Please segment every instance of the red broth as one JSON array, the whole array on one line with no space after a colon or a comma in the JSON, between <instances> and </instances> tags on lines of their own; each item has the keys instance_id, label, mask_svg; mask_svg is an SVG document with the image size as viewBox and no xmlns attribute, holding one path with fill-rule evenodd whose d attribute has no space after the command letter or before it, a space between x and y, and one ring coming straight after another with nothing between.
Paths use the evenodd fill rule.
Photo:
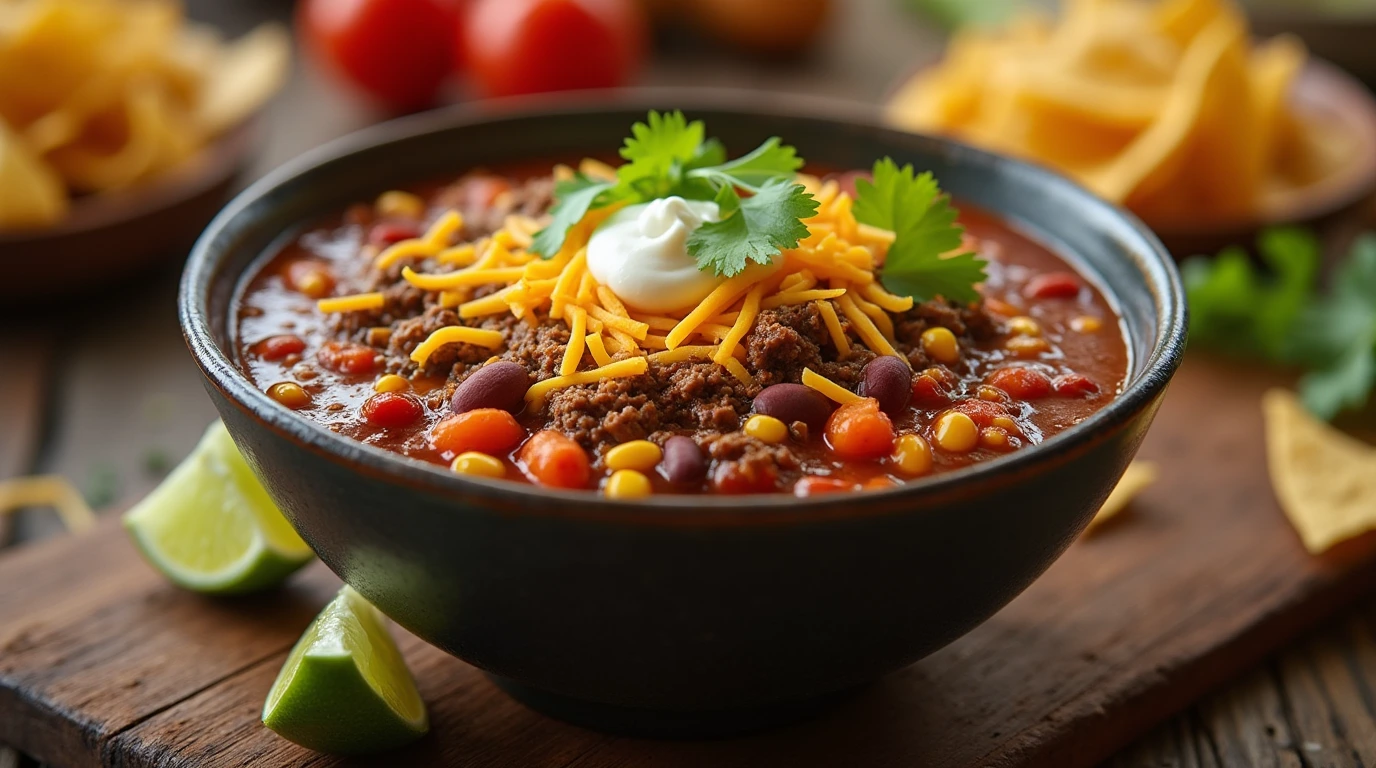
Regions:
<instances>
[{"instance_id":1,"label":"red broth","mask_svg":"<svg viewBox=\"0 0 1376 768\"><path fill-rule=\"evenodd\" d=\"M420 221L380 213L366 204L313 226L269 258L247 284L235 307L239 360L253 382L308 418L349 438L447 467L455 455L432 444L432 429L451 414L450 399L456 386L491 357L522 358L507 346L490 351L472 350L451 363L419 367L405 356L415 343L396 344L428 310L405 293L401 280L378 275L372 263L380 247L420 233L443 210L457 206L469 221L522 208L533 216L545 210L536 173L471 175L449 186L417 189L426 206ZM931 472L942 472L1026 448L1082 421L1116 397L1123 385L1129 361L1122 324L1103 294L1065 259L991 215L966 206L959 219L989 266L982 307L935 306L892 317L896 328L915 331L921 326L950 325L959 341L960 361L946 366L933 362L914 344L896 344L913 363L911 404L890 419L895 435L919 434L931 447ZM673 435L689 436L699 446L707 473L695 481L671 482L664 466L646 472L654 492L792 492L802 495L904 483L926 474L908 472L891 456L863 460L843 459L818 430L792 429L782 444L768 445L743 432L755 393L705 362L630 379L591 385L542 411L514 409L524 436L548 428L578 441L591 463L586 489L607 485L606 450L629 439L647 439L661 446ZM789 343L843 379L860 368L859 361L844 362L807 312L763 316L743 343L761 378L797 381L794 369L765 370L792 347L759 337L770 333L797 336ZM378 290L390 292L387 309L360 318L321 314L316 298ZM967 451L943 450L935 422L952 410L966 414L980 430L978 447ZM493 451L510 481L532 481L517 445ZM380 409L376 384L389 374L405 379L404 389L386 401ZM684 391L710 392L709 402L680 404ZM530 370L532 383L549 372Z\"/></svg>"}]
</instances>

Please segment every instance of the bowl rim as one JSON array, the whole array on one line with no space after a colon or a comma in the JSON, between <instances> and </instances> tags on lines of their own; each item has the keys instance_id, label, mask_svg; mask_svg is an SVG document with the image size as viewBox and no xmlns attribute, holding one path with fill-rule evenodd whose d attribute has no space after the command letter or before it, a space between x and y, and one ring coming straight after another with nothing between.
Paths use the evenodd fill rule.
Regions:
<instances>
[{"instance_id":1,"label":"bowl rim","mask_svg":"<svg viewBox=\"0 0 1376 768\"><path fill-rule=\"evenodd\" d=\"M1187 333L1187 312L1182 281L1169 252L1150 229L1132 214L1048 169L965 145L951 139L907 132L883 124L877 107L838 99L733 89L675 87L517 97L429 111L370 126L313 149L274 170L242 191L218 214L195 244L183 273L178 296L178 315L188 349L208 382L233 407L294 445L363 474L498 513L567 518L580 517L647 524L776 523L862 517L933 507L986 483L1007 484L1090 450L1156 401L1181 361ZM225 279L240 280L241 272L217 276L219 265L233 250L216 246L218 237L237 228L253 203L273 190L353 154L428 134L496 120L545 119L615 110L663 108L685 111L727 111L746 115L819 120L912 139L915 135L965 162L1003 168L1036 183L1057 186L1097 212L1119 220L1137 240L1131 249L1144 251L1135 260L1158 311L1152 349L1138 375L1129 378L1121 394L1082 421L1035 446L889 488L864 491L864 500L886 503L855 505L855 494L832 494L803 498L784 493L746 495L662 494L635 500L613 500L588 490L560 490L506 480L471 477L342 436L281 406L257 388L216 341L210 329L207 303L213 287Z\"/></svg>"}]
</instances>

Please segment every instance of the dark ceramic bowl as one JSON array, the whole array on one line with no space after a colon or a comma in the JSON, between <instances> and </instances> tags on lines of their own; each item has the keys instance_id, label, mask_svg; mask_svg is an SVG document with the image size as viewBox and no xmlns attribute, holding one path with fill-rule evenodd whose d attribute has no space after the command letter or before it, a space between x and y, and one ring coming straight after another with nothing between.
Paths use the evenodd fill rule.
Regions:
<instances>
[{"instance_id":1,"label":"dark ceramic bowl","mask_svg":"<svg viewBox=\"0 0 1376 768\"><path fill-rule=\"evenodd\" d=\"M1076 538L1134 456L1181 356L1186 325L1181 286L1167 252L1142 224L1063 179L1034 167L956 144L879 127L868 111L791 100L781 111L761 105L761 96L672 92L633 93L610 102L510 102L498 112L450 111L417 116L369 130L306 156L247 190L216 219L194 250L181 287L180 316L190 349L207 378L209 392L238 445L292 523L332 569L404 628L486 671L524 701L560 717L608 729L687 733L755 726L784 717L913 662L974 628L1028 586ZM236 291L250 266L282 236L314 218L404 182L456 175L470 166L609 151L650 108L682 108L738 153L772 135L785 137L813 162L839 168L867 167L883 154L933 171L956 197L994 211L1065 253L1109 292L1124 316L1133 361L1122 396L1081 424L1033 448L892 490L800 500L791 496L660 496L636 503L465 477L339 436L275 403L250 383L236 363L229 317Z\"/></svg>"}]
</instances>

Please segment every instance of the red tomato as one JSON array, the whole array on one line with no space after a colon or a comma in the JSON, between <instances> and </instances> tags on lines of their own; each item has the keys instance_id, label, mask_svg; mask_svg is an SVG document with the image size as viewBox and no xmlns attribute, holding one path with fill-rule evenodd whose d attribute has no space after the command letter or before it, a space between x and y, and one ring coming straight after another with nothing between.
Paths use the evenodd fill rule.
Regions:
<instances>
[{"instance_id":1,"label":"red tomato","mask_svg":"<svg viewBox=\"0 0 1376 768\"><path fill-rule=\"evenodd\" d=\"M401 241L416 238L423 234L417 225L407 222L388 222L384 221L373 226L368 232L368 242L373 245L382 248L389 246Z\"/></svg>"},{"instance_id":2,"label":"red tomato","mask_svg":"<svg viewBox=\"0 0 1376 768\"><path fill-rule=\"evenodd\" d=\"M333 371L352 374L362 374L371 373L376 367L376 353L369 347L352 343L332 341L325 343L317 353L317 359L323 367Z\"/></svg>"},{"instance_id":3,"label":"red tomato","mask_svg":"<svg viewBox=\"0 0 1376 768\"><path fill-rule=\"evenodd\" d=\"M757 493L769 493L778 490L778 479L777 472L773 465L765 464L747 464L736 462L719 463L713 475L713 485L718 493L739 495Z\"/></svg>"},{"instance_id":4,"label":"red tomato","mask_svg":"<svg viewBox=\"0 0 1376 768\"><path fill-rule=\"evenodd\" d=\"M1024 400L1033 400L1049 396L1052 391L1052 380L1044 373L1033 368L1014 366L995 370L985 379L989 384L1002 390L1013 397Z\"/></svg>"},{"instance_id":5,"label":"red tomato","mask_svg":"<svg viewBox=\"0 0 1376 768\"><path fill-rule=\"evenodd\" d=\"M646 23L640 3L635 0L475 0L463 25L461 49L483 96L494 97L554 91L614 87L624 84L640 66L645 50Z\"/></svg>"},{"instance_id":6,"label":"red tomato","mask_svg":"<svg viewBox=\"0 0 1376 768\"><path fill-rule=\"evenodd\" d=\"M1029 280L1024 289L1024 295L1030 298L1041 299L1057 298L1062 299L1073 299L1079 295L1081 288L1081 281L1076 275L1066 272L1054 272L1038 275Z\"/></svg>"},{"instance_id":7,"label":"red tomato","mask_svg":"<svg viewBox=\"0 0 1376 768\"><path fill-rule=\"evenodd\" d=\"M293 335L279 335L266 338L255 345L255 351L261 359L272 361L280 360L292 354L298 354L305 350L306 346L305 340Z\"/></svg>"},{"instance_id":8,"label":"red tomato","mask_svg":"<svg viewBox=\"0 0 1376 768\"><path fill-rule=\"evenodd\" d=\"M409 425L422 415L423 407L414 396L389 392L384 392L373 395L365 401L362 407L362 415L372 425L386 429L399 428Z\"/></svg>"},{"instance_id":9,"label":"red tomato","mask_svg":"<svg viewBox=\"0 0 1376 768\"><path fill-rule=\"evenodd\" d=\"M461 24L456 0L302 0L298 9L297 27L306 47L330 68L389 107L401 110L423 108L433 103L440 88L451 69L454 56L454 28Z\"/></svg>"}]
</instances>

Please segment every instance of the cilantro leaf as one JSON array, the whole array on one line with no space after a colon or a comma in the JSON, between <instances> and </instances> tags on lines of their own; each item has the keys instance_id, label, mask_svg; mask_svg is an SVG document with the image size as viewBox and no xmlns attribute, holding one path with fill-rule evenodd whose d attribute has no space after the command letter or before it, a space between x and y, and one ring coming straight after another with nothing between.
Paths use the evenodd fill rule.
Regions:
<instances>
[{"instance_id":1,"label":"cilantro leaf","mask_svg":"<svg viewBox=\"0 0 1376 768\"><path fill-rule=\"evenodd\" d=\"M796 149L788 145L784 145L778 137L771 137L753 151L734 160L709 167L695 168L686 174L688 179L706 179L721 183L732 184L746 189L755 190L769 181L792 176L803 166L803 160L797 157Z\"/></svg>"},{"instance_id":2,"label":"cilantro leaf","mask_svg":"<svg viewBox=\"0 0 1376 768\"><path fill-rule=\"evenodd\" d=\"M768 264L782 249L797 247L798 241L808 235L808 227L801 221L814 215L819 205L802 186L785 180L775 180L766 183L753 195L742 199L731 185L722 186L717 196L717 202L725 216L722 220L703 224L689 236L687 243L689 253L694 256L702 270L711 270L717 275L731 277L745 270L749 262Z\"/></svg>"},{"instance_id":3,"label":"cilantro leaf","mask_svg":"<svg viewBox=\"0 0 1376 768\"><path fill-rule=\"evenodd\" d=\"M632 136L627 138L620 152L621 157L627 161L617 171L618 182L624 191L634 190L643 201L666 195L673 189L686 164L704 159L702 153L715 153L712 147L704 149L705 127L701 121L688 122L682 112L661 113L651 110L645 123L639 122L632 125ZM715 154L706 159L715 159Z\"/></svg>"},{"instance_id":4,"label":"cilantro leaf","mask_svg":"<svg viewBox=\"0 0 1376 768\"><path fill-rule=\"evenodd\" d=\"M1290 337L1314 287L1320 256L1320 244L1313 235L1302 230L1286 228L1264 231L1258 239L1258 250L1262 261L1269 269L1269 276L1260 274L1245 251L1239 248L1226 249L1213 259L1198 257L1187 260L1181 267L1191 312L1191 340L1208 346L1274 361L1283 361L1291 357Z\"/></svg>"},{"instance_id":5,"label":"cilantro leaf","mask_svg":"<svg viewBox=\"0 0 1376 768\"><path fill-rule=\"evenodd\" d=\"M1376 383L1376 235L1368 234L1357 240L1347 261L1335 271L1332 296L1313 299L1299 316L1287 344L1288 357L1304 364L1311 370L1300 379L1300 394L1308 409L1321 418L1330 419L1344 409L1359 409L1365 406Z\"/></svg>"},{"instance_id":6,"label":"cilantro leaf","mask_svg":"<svg viewBox=\"0 0 1376 768\"><path fill-rule=\"evenodd\" d=\"M970 253L946 256L961 247L963 229L955 223L957 214L929 172L915 175L912 165L900 167L887 156L874 164L871 181L859 178L853 211L858 221L895 232L896 237L888 252L881 276L882 283L890 291L923 302L939 296L958 302L976 302L981 296L974 287L985 279L985 261Z\"/></svg>"},{"instance_id":7,"label":"cilantro leaf","mask_svg":"<svg viewBox=\"0 0 1376 768\"><path fill-rule=\"evenodd\" d=\"M551 223L534 234L530 250L547 258L553 257L563 245L569 229L578 223L591 208L606 205L614 185L609 182L594 180L580 172L572 179L558 183L555 188L556 202L550 210Z\"/></svg>"}]
</instances>

